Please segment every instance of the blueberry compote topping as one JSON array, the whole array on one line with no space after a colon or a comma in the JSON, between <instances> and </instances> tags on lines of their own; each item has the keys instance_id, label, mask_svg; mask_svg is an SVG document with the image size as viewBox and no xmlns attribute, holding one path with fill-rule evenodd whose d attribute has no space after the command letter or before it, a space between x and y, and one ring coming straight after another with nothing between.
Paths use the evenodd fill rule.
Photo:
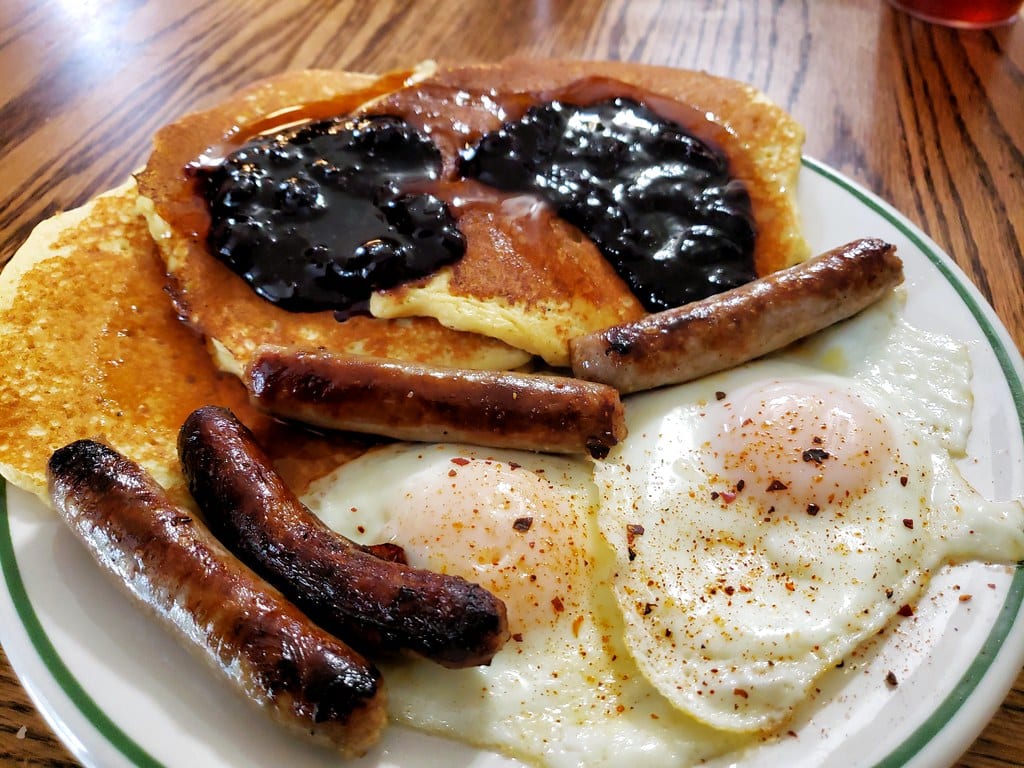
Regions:
<instances>
[{"instance_id":1,"label":"blueberry compote topping","mask_svg":"<svg viewBox=\"0 0 1024 768\"><path fill-rule=\"evenodd\" d=\"M559 214L591 238L649 312L664 310L740 285L755 278L753 255L755 233L750 200L742 183L730 177L727 159L717 150L685 132L679 124L663 119L634 100L618 98L583 107L555 101L531 107L521 119L484 136L462 155L460 172L503 190L535 191L557 208Z\"/></svg>"},{"instance_id":2,"label":"blueberry compote topping","mask_svg":"<svg viewBox=\"0 0 1024 768\"><path fill-rule=\"evenodd\" d=\"M430 194L402 192L412 184L436 179L441 167L441 155L431 141L398 117L375 116L314 122L273 136L256 138L227 156L215 169L199 171L211 218L208 244L213 253L247 281L260 296L290 311L336 310L340 318L364 309L372 291L425 275L463 256L466 245L445 203Z\"/></svg>"}]
</instances>

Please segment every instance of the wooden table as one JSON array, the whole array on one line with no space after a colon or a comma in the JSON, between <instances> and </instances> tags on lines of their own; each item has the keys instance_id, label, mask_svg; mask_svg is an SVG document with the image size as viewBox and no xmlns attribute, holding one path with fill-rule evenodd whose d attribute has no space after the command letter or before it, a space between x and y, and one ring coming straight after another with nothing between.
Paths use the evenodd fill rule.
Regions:
<instances>
[{"instance_id":1,"label":"wooden table","mask_svg":"<svg viewBox=\"0 0 1024 768\"><path fill-rule=\"evenodd\" d=\"M914 220L958 262L993 305L1021 349L1024 338L1024 22L990 31L958 32L909 19L877 0L764 0L740 2L645 0L499 2L484 0L401 2L225 2L110 0L104 4L6 0L0 7L0 208L0 264L7 260L38 220L81 203L123 179L146 158L152 131L190 108L207 105L253 79L288 69L325 66L377 72L433 56L487 61L518 53L570 57L624 59L702 69L753 83L797 117L807 129L806 152L864 184ZM37 714L0 653L0 765L76 765ZM1024 765L1024 675L961 764L974 767Z\"/></svg>"}]
</instances>

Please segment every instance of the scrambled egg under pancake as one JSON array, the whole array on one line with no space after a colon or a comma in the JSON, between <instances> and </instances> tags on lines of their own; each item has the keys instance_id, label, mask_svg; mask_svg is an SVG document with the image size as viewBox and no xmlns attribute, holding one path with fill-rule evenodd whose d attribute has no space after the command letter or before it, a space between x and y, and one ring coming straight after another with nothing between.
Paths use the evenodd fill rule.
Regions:
<instances>
[{"instance_id":1,"label":"scrambled egg under pancake","mask_svg":"<svg viewBox=\"0 0 1024 768\"><path fill-rule=\"evenodd\" d=\"M234 134L297 105L327 105L341 115L401 83L402 79L320 70L284 74L256 83L213 109L188 115L160 130L154 138L154 151L145 170L137 176L140 190L139 210L145 215L171 278L169 289L182 318L211 340L218 367L238 375L257 347L264 344L317 348L472 369L507 369L519 367L528 361L531 355L488 337L448 329L430 317L395 320L358 316L339 323L332 312L299 313L286 311L260 298L243 280L210 253L205 242L210 220L205 201L186 172L187 165Z\"/></svg>"},{"instance_id":2,"label":"scrambled egg under pancake","mask_svg":"<svg viewBox=\"0 0 1024 768\"><path fill-rule=\"evenodd\" d=\"M163 288L163 273L144 219L135 213L136 185L129 183L83 206L40 224L0 275L0 473L15 485L38 495L47 503L45 466L53 450L81 437L99 439L143 464L179 503L191 505L177 459L176 443L178 428L193 409L210 403L231 408L273 452L278 469L298 488L361 452L361 445L318 436L273 422L250 406L243 386L233 377L215 371L201 338L176 318Z\"/></svg>"}]
</instances>

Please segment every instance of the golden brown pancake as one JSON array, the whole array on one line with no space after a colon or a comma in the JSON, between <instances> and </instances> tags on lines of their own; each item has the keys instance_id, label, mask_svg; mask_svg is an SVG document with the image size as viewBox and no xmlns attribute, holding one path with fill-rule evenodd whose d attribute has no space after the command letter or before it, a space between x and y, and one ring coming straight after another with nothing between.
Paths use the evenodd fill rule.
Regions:
<instances>
[{"instance_id":1,"label":"golden brown pancake","mask_svg":"<svg viewBox=\"0 0 1024 768\"><path fill-rule=\"evenodd\" d=\"M465 368L494 369L516 368L529 360L529 354L487 337L450 330L433 319L424 317L389 321L361 315L339 323L331 311L303 313L285 311L259 297L242 279L208 252L206 240L210 222L206 204L186 167L210 149L230 144L233 136L258 129L259 124L299 105L326 105L327 115L346 114L375 96L401 85L409 73L382 77L322 70L282 74L250 86L211 110L190 114L158 131L154 139L154 150L145 169L138 176L141 212L146 216L171 279L168 286L181 317L211 340L219 367L237 374L260 344L326 349ZM315 106L301 112L306 117L314 115Z\"/></svg>"},{"instance_id":2,"label":"golden brown pancake","mask_svg":"<svg viewBox=\"0 0 1024 768\"><path fill-rule=\"evenodd\" d=\"M556 366L567 365L570 338L641 317L644 309L596 248L581 232L526 196L491 191L481 185L442 183L430 190L448 202L468 245L463 259L429 276L373 295L370 308L374 318L356 317L339 324L330 312L307 314L286 312L262 300L238 277L208 253L205 241L210 222L204 202L184 168L213 146L216 153L238 146L244 138L302 120L349 113L396 114L429 133L441 150L450 177L461 148L531 104L580 93L635 96L726 153L732 174L746 183L758 232L754 258L760 276L807 258L794 197L803 133L794 120L750 86L702 73L633 64L512 59L496 65L424 69L409 81L406 72L382 77L317 70L285 74L254 85L211 110L187 116L157 134L154 154L139 179L144 211L167 262L173 295L184 318L216 342L223 369L237 371L259 343L313 346L464 367L503 368L519 366L532 354ZM405 318L400 325L379 318Z\"/></svg>"},{"instance_id":3,"label":"golden brown pancake","mask_svg":"<svg viewBox=\"0 0 1024 768\"><path fill-rule=\"evenodd\" d=\"M440 145L450 173L460 149L486 132L498 129L504 120L516 118L527 106L556 98L582 104L613 96L634 96L701 139L721 148L729 159L731 174L743 180L751 199L758 233L755 245L756 270L759 277L807 258L794 196L804 132L792 118L750 86L703 73L623 63L510 59L498 65L444 68L417 84L379 99L364 110L399 115L426 132ZM456 215L469 245L462 260L439 271L435 277L374 294L370 311L381 317L431 316L452 328L489 334L540 356L554 366L568 364L568 339L643 316L643 309L594 245L575 229L547 212L529 212L506 193L497 204L479 204L474 194ZM451 204L456 193L439 194ZM454 121L460 130L447 128Z\"/></svg>"},{"instance_id":4,"label":"golden brown pancake","mask_svg":"<svg viewBox=\"0 0 1024 768\"><path fill-rule=\"evenodd\" d=\"M535 99L545 100L574 94L573 84L604 78L674 102L677 106L661 102L649 104L655 111L679 123L696 137L720 146L729 160L732 174L743 181L751 198L757 230L755 261L759 277L805 260L810 254L802 232L795 192L804 135L802 127L790 116L751 85L701 72L625 62L549 60L515 57L496 65L453 66L441 69L424 82L471 92L484 92L494 87L502 93L533 94ZM606 86L592 81L590 99ZM614 83L607 86L612 93L618 91Z\"/></svg>"},{"instance_id":5,"label":"golden brown pancake","mask_svg":"<svg viewBox=\"0 0 1024 768\"><path fill-rule=\"evenodd\" d=\"M177 460L176 441L178 429L191 410L210 403L230 408L261 437L261 442L273 451L278 467L298 489L362 450L361 444L323 437L275 423L249 406L246 392L236 378L215 370L201 338L177 319L163 289L163 269L144 219L135 213L136 186L133 181L77 209L40 224L0 275L0 362L3 385L0 389L0 472L12 483L46 499L46 464L53 450L79 438L99 439L141 463L181 503L190 504Z\"/></svg>"}]
</instances>

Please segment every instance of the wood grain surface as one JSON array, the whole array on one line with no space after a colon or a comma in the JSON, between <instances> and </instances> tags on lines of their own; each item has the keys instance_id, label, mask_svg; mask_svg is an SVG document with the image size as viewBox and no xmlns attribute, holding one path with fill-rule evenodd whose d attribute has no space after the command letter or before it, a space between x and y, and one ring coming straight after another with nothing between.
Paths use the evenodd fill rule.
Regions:
<instances>
[{"instance_id":1,"label":"wood grain surface","mask_svg":"<svg viewBox=\"0 0 1024 768\"><path fill-rule=\"evenodd\" d=\"M251 80L287 69L330 67L376 72L430 58L489 61L514 54L631 60L705 70L751 82L796 116L807 129L806 151L878 193L925 230L962 267L996 309L1020 349L1024 341L1024 22L988 31L954 31L910 19L877 0L746 0L742 1L608 0L501 2L497 0L336 2L222 2L115 0L82 3L5 0L0 6L0 265L10 257L35 224L118 183L145 161L153 131L185 111L209 105ZM0 765L55 766L76 764L40 718L0 654ZM1024 680L1021 676L993 721L958 764L975 768L1024 765Z\"/></svg>"}]
</instances>

